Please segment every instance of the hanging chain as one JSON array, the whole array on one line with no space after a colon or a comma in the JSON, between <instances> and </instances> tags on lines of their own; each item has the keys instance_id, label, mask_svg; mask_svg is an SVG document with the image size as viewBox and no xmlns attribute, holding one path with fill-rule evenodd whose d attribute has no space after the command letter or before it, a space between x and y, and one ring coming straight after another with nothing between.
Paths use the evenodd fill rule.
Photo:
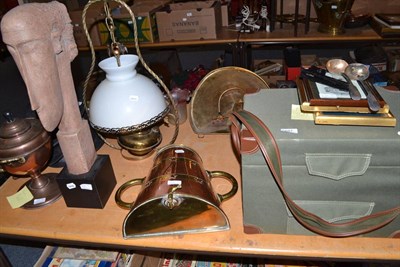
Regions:
<instances>
[{"instance_id":1,"label":"hanging chain","mask_svg":"<svg viewBox=\"0 0 400 267\"><path fill-rule=\"evenodd\" d=\"M120 55L125 54L127 51L126 47L122 44L116 41L115 34L116 27L115 26L114 21L112 17L108 2L104 0L105 20L105 24L110 34L111 42L111 43L108 50L109 56L113 56L116 58L118 67L119 66L121 66L120 57Z\"/></svg>"}]
</instances>

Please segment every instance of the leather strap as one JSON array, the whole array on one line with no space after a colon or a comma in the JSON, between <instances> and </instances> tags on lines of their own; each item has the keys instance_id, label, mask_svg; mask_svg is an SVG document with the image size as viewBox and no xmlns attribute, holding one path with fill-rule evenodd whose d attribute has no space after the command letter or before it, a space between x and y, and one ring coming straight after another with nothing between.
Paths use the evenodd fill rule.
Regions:
<instances>
[{"instance_id":1,"label":"leather strap","mask_svg":"<svg viewBox=\"0 0 400 267\"><path fill-rule=\"evenodd\" d=\"M275 140L272 134L265 124L255 115L242 109L241 111L233 112L229 119L232 121L231 128L231 133L233 142L238 154L240 154L240 121L254 137L280 190L289 209L298 222L308 229L320 235L332 237L346 237L358 235L370 232L380 228L386 225L395 219L400 213L400 206L366 216L344 223L332 223L325 220L314 214L303 209L292 200L284 188L282 180L282 167L279 149Z\"/></svg>"}]
</instances>

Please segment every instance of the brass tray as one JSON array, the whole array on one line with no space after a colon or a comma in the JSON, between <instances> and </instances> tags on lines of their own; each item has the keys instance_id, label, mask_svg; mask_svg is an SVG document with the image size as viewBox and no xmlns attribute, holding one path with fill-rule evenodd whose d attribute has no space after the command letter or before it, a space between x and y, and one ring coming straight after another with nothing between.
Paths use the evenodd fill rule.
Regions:
<instances>
[{"instance_id":1,"label":"brass tray","mask_svg":"<svg viewBox=\"0 0 400 267\"><path fill-rule=\"evenodd\" d=\"M350 98L339 98L335 99L327 98L321 98L318 91L316 83L304 78L300 78L296 80L301 110L305 112L352 112L367 113L371 113L368 107L368 103L365 97L360 100L353 100ZM373 93L377 99L381 107L377 113L382 113L389 114L389 105L387 104L376 90L374 90Z\"/></svg>"},{"instance_id":2,"label":"brass tray","mask_svg":"<svg viewBox=\"0 0 400 267\"><path fill-rule=\"evenodd\" d=\"M263 88L269 88L268 84L260 76L249 70L239 67L230 66L216 69L208 73L201 81L195 89L190 105L190 115L189 117L191 126L194 132L198 134L229 133L229 122L228 117L230 113L243 108L243 95L257 92Z\"/></svg>"}]
</instances>

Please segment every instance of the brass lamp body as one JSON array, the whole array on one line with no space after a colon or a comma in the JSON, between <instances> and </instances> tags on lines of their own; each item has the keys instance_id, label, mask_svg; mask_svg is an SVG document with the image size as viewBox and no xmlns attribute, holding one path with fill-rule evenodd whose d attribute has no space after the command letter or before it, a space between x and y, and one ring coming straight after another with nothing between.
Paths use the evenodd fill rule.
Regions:
<instances>
[{"instance_id":1,"label":"brass lamp body","mask_svg":"<svg viewBox=\"0 0 400 267\"><path fill-rule=\"evenodd\" d=\"M131 159L140 159L145 158L151 155L155 148L160 144L162 140L162 136L159 130L158 126L153 126L155 127L147 128L141 131L137 131L126 135L121 135L117 137L118 143L123 149L127 150L130 154L134 156L134 158L130 157L125 157Z\"/></svg>"}]
</instances>

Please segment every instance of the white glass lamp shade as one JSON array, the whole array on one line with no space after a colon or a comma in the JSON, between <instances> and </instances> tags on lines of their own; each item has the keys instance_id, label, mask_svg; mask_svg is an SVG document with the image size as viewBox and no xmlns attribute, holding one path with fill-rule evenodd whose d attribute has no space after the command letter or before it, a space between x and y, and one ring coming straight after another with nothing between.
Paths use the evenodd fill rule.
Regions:
<instances>
[{"instance_id":1,"label":"white glass lamp shade","mask_svg":"<svg viewBox=\"0 0 400 267\"><path fill-rule=\"evenodd\" d=\"M116 58L112 57L103 60L99 63L99 67L106 72L106 79L101 82L95 90L90 101L89 112L91 123L98 127L109 128L120 128L138 125L149 120L163 112L167 107L166 101L159 87L150 79L142 75L137 73L135 67L140 59L135 55L120 55L121 66L118 66Z\"/></svg>"}]
</instances>

